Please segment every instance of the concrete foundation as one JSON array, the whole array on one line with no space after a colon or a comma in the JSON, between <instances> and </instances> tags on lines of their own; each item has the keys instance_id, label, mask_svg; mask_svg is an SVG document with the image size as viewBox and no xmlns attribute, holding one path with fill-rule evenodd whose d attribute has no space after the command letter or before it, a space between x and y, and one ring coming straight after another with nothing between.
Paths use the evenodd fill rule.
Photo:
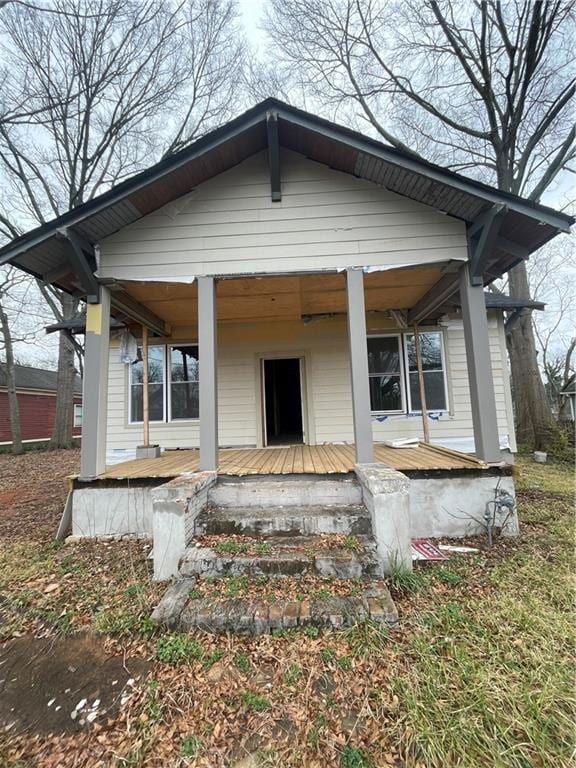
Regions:
<instances>
[{"instance_id":1,"label":"concrete foundation","mask_svg":"<svg viewBox=\"0 0 576 768\"><path fill-rule=\"evenodd\" d=\"M364 464L356 466L355 470L361 486L364 503L371 515L373 535L376 542L378 556L384 573L388 574L397 569L412 570L412 565L409 478L397 471L379 464Z\"/></svg>"},{"instance_id":2,"label":"concrete foundation","mask_svg":"<svg viewBox=\"0 0 576 768\"><path fill-rule=\"evenodd\" d=\"M186 545L193 537L195 520L204 509L208 501L208 490L216 481L216 472L200 472L187 476L182 476L153 489L150 494L153 505L153 541L154 579L160 581L168 579L178 574L180 560L186 549Z\"/></svg>"},{"instance_id":3,"label":"concrete foundation","mask_svg":"<svg viewBox=\"0 0 576 768\"><path fill-rule=\"evenodd\" d=\"M125 535L152 536L152 500L149 486L139 486L110 487L92 486L84 488L76 488L73 493L72 506L72 535L79 537L101 537L115 535Z\"/></svg>"},{"instance_id":4,"label":"concrete foundation","mask_svg":"<svg viewBox=\"0 0 576 768\"><path fill-rule=\"evenodd\" d=\"M515 497L513 477L504 475L496 476L483 472L458 476L454 473L451 477L432 478L434 477L411 478L409 488L410 500L411 532L412 538L460 537L485 533L484 518L486 503L494 499L496 486ZM508 518L503 531L503 535L518 536L519 528L516 510ZM496 526L501 526L503 519L497 519Z\"/></svg>"}]
</instances>

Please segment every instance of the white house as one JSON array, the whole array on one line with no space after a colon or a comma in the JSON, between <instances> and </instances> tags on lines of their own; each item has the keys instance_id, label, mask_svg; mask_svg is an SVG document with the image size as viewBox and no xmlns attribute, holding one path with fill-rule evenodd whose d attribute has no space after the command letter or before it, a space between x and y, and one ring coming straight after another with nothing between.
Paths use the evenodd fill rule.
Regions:
<instances>
[{"instance_id":1,"label":"white house","mask_svg":"<svg viewBox=\"0 0 576 768\"><path fill-rule=\"evenodd\" d=\"M317 496L315 504L332 503L326 477L353 484L370 514L379 556L389 566L392 555L408 565L410 536L462 534L477 527L496 484L514 493L507 459L516 451L502 309L486 307L484 287L573 223L569 216L446 170L270 98L228 124L100 196L8 244L0 253L0 263L11 263L87 300L84 414L81 475L75 481L73 527L76 534L153 533L157 577L174 574L206 503L217 505L227 479L252 477L251 491L278 475ZM126 338L110 332L110 316L123 323L140 348L125 363ZM132 457L140 446L137 459L107 467L106 457ZM390 442L417 437L418 447L394 448ZM274 507L274 492L265 503Z\"/></svg>"}]
</instances>

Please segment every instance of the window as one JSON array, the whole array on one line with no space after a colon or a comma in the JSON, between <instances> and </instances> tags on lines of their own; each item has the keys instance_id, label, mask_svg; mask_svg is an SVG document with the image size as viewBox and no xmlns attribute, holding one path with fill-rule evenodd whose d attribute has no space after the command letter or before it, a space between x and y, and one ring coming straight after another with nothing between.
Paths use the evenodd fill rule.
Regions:
<instances>
[{"instance_id":1,"label":"window","mask_svg":"<svg viewBox=\"0 0 576 768\"><path fill-rule=\"evenodd\" d=\"M170 368L170 420L199 418L199 386L198 379L199 367L197 346L173 346L169 348L170 356L169 364Z\"/></svg>"},{"instance_id":2,"label":"window","mask_svg":"<svg viewBox=\"0 0 576 768\"><path fill-rule=\"evenodd\" d=\"M420 392L414 335L413 333L371 336L367 339L371 410L377 413L413 413L421 410ZM444 361L443 338L441 331L423 331L419 333L426 400L427 411L447 411L447 396Z\"/></svg>"},{"instance_id":3,"label":"window","mask_svg":"<svg viewBox=\"0 0 576 768\"><path fill-rule=\"evenodd\" d=\"M165 417L164 401L165 397L164 387L165 377L165 348L161 346L149 346L148 351L148 369L149 421L164 421ZM143 373L142 350L138 347L138 360L130 366L130 423L143 422Z\"/></svg>"},{"instance_id":4,"label":"window","mask_svg":"<svg viewBox=\"0 0 576 768\"><path fill-rule=\"evenodd\" d=\"M403 384L400 336L383 336L368 338L368 354L371 409L377 412L403 412Z\"/></svg>"},{"instance_id":5,"label":"window","mask_svg":"<svg viewBox=\"0 0 576 768\"><path fill-rule=\"evenodd\" d=\"M442 332L420 332L419 334L425 395L427 410L439 411L447 410L447 402L443 354ZM414 334L405 334L406 363L409 383L408 390L410 412L421 411L422 406L421 402Z\"/></svg>"},{"instance_id":6,"label":"window","mask_svg":"<svg viewBox=\"0 0 576 768\"><path fill-rule=\"evenodd\" d=\"M74 406L73 424L74 428L78 428L82 426L82 404L75 403Z\"/></svg>"}]
</instances>

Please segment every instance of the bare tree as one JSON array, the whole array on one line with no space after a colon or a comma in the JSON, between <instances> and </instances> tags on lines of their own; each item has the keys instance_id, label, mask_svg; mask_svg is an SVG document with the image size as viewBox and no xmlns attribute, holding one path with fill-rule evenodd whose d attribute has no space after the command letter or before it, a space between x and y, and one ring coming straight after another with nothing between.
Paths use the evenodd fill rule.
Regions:
<instances>
[{"instance_id":1,"label":"bare tree","mask_svg":"<svg viewBox=\"0 0 576 768\"><path fill-rule=\"evenodd\" d=\"M5 267L0 269L0 349L3 353L4 365L12 440L12 452L16 454L22 453L23 449L19 405L17 394L16 371L16 364L14 348L15 343L29 338L28 334L20 328L20 334L16 337L13 331L15 316L19 314L26 304L26 285L29 281L26 275L12 267Z\"/></svg>"},{"instance_id":2,"label":"bare tree","mask_svg":"<svg viewBox=\"0 0 576 768\"><path fill-rule=\"evenodd\" d=\"M555 183L574 157L575 128L571 119L575 86L573 50L574 31L573 4L559 0L487 0L471 3L455 3L450 0L398 0L271 0L266 27L281 53L288 76L292 71L322 105L344 114L350 121L366 125L392 145L496 184L499 188L538 201ZM509 346L519 439L542 447L548 439L553 420L540 377L532 321L528 313L511 333ZM526 267L522 263L509 272L509 289L512 297L530 297Z\"/></svg>"},{"instance_id":3,"label":"bare tree","mask_svg":"<svg viewBox=\"0 0 576 768\"><path fill-rule=\"evenodd\" d=\"M10 238L19 230L50 219L91 199L94 195L191 142L203 132L227 120L238 101L244 65L243 41L236 22L235 0L53 0L50 13L35 3L10 3L0 12L0 31L6 41L2 74L4 102L16 100L26 106L26 113L0 122L0 171L5 193L0 209L0 231ZM74 353L80 351L64 333L60 340L57 417L52 444L58 446L70 445L73 413ZM69 320L78 309L78 301L58 291L40 287L57 320Z\"/></svg>"},{"instance_id":4,"label":"bare tree","mask_svg":"<svg viewBox=\"0 0 576 768\"><path fill-rule=\"evenodd\" d=\"M545 378L547 391L553 407L557 413L560 421L566 421L569 404L566 398L560 396L560 391L569 381L574 372L572 361L576 344L574 333L576 318L574 270L575 272L575 251L572 238L568 236L558 238L540 251L528 266L528 277L534 297L546 303L548 312L544 313L535 313L533 320L536 339L539 348L541 365Z\"/></svg>"}]
</instances>

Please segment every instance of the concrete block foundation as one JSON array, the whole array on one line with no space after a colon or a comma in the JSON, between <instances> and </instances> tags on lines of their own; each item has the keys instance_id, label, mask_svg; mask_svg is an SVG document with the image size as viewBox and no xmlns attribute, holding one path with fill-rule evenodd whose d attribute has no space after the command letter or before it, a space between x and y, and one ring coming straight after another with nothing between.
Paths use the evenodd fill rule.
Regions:
<instances>
[{"instance_id":1,"label":"concrete block foundation","mask_svg":"<svg viewBox=\"0 0 576 768\"><path fill-rule=\"evenodd\" d=\"M460 476L455 472L448 477L411 477L409 486L411 525L411 538L421 538L460 537L485 533L484 516L487 503L494 500L496 487L515 497L513 477L502 473L494 474L487 470L479 473L470 473ZM502 533L511 536L518 535L519 528L516 510L509 516ZM500 527L505 518L496 518L496 526Z\"/></svg>"},{"instance_id":2,"label":"concrete block foundation","mask_svg":"<svg viewBox=\"0 0 576 768\"><path fill-rule=\"evenodd\" d=\"M79 487L74 490L72 504L72 535L79 537L102 537L119 535L152 536L152 500L149 486L123 486L103 487L96 485L84 488Z\"/></svg>"}]
</instances>

